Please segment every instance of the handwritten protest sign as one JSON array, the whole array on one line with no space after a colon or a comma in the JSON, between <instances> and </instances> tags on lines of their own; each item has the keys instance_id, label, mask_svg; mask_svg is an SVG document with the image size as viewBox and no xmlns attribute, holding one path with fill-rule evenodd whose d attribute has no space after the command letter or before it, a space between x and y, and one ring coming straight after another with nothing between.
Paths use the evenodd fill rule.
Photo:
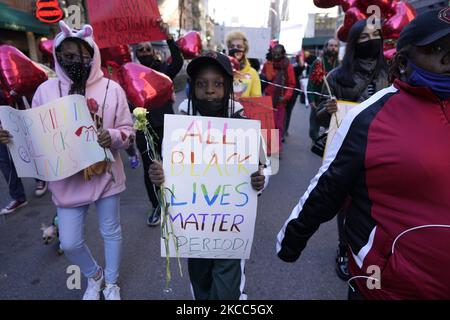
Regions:
<instances>
[{"instance_id":1,"label":"handwritten protest sign","mask_svg":"<svg viewBox=\"0 0 450 320\"><path fill-rule=\"evenodd\" d=\"M327 140L324 154L324 158L326 157L329 146L331 143L337 130L340 126L344 118L349 111L354 107L358 105L358 103L351 102L347 101L338 100L337 103L338 107L338 111L332 115L327 136Z\"/></svg>"},{"instance_id":2,"label":"handwritten protest sign","mask_svg":"<svg viewBox=\"0 0 450 320\"><path fill-rule=\"evenodd\" d=\"M88 0L87 4L91 25L93 26L95 39L97 44L101 49L120 45L140 43L146 41L153 41L164 40L168 37L160 30L158 19L160 19L160 14L156 0Z\"/></svg>"},{"instance_id":3,"label":"handwritten protest sign","mask_svg":"<svg viewBox=\"0 0 450 320\"><path fill-rule=\"evenodd\" d=\"M252 189L250 176L259 169L260 123L252 120L165 115L165 121L163 153L163 164L165 175L165 185L173 194L168 193L169 212L180 257L236 259L248 259L251 251L257 208L257 192ZM175 257L177 252L174 244L171 240L170 256ZM166 255L163 238L161 244L162 257Z\"/></svg>"},{"instance_id":4,"label":"handwritten protest sign","mask_svg":"<svg viewBox=\"0 0 450 320\"><path fill-rule=\"evenodd\" d=\"M244 107L246 117L250 119L257 120L261 121L262 135L266 144L267 148L268 155L275 154L279 152L278 137L279 133L275 127L274 117L274 113L272 105L272 98L268 96L263 96L265 97L240 98L239 101Z\"/></svg>"},{"instance_id":5,"label":"handwritten protest sign","mask_svg":"<svg viewBox=\"0 0 450 320\"><path fill-rule=\"evenodd\" d=\"M8 130L13 137L12 142L8 146L19 177L32 177L46 181L58 181L73 175L92 165L105 159L105 150L98 145L96 130L84 97L80 95L71 95L53 101L40 107L27 110L17 110L7 106L0 106L0 121L3 129ZM115 161L111 153L108 149L107 154L111 161Z\"/></svg>"}]
</instances>

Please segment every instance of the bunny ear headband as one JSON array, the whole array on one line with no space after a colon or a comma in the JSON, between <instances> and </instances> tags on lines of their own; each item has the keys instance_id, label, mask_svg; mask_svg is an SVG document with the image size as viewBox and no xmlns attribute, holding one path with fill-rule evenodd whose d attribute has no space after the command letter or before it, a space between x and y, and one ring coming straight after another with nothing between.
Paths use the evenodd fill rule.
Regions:
<instances>
[{"instance_id":1,"label":"bunny ear headband","mask_svg":"<svg viewBox=\"0 0 450 320\"><path fill-rule=\"evenodd\" d=\"M59 24L61 31L55 38L55 46L53 47L57 48L61 43L61 42L67 38L69 38L73 37L81 39L85 41L94 49L93 30L92 26L88 25L84 25L81 30L72 29L62 20L58 22L60 23Z\"/></svg>"}]
</instances>

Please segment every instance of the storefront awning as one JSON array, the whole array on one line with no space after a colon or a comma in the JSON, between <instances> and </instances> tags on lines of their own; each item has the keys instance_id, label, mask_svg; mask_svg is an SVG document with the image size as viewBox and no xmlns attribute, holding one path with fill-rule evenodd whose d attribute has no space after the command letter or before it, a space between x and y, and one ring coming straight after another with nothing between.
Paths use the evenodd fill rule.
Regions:
<instances>
[{"instance_id":1,"label":"storefront awning","mask_svg":"<svg viewBox=\"0 0 450 320\"><path fill-rule=\"evenodd\" d=\"M332 37L314 37L310 38L303 38L303 47L310 47L314 46L316 47L320 47L324 46L325 42L331 38L334 38Z\"/></svg>"},{"instance_id":2,"label":"storefront awning","mask_svg":"<svg viewBox=\"0 0 450 320\"><path fill-rule=\"evenodd\" d=\"M0 28L18 31L30 31L39 34L45 35L50 34L50 27L42 23L34 16L30 13L17 10L11 8L5 4L0 3Z\"/></svg>"}]
</instances>

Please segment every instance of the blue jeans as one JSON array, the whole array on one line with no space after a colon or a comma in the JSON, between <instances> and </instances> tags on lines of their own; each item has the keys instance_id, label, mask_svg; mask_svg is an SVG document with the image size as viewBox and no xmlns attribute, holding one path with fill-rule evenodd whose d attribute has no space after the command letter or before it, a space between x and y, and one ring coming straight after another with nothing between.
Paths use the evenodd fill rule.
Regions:
<instances>
[{"instance_id":1,"label":"blue jeans","mask_svg":"<svg viewBox=\"0 0 450 320\"><path fill-rule=\"evenodd\" d=\"M79 266L82 272L86 277L91 278L96 275L100 268L85 243L84 238L84 230L85 220L89 205L73 208L57 208L59 231L59 236L62 249L70 262ZM122 239L120 221L120 196L117 195L101 199L95 202L99 223L100 231L104 241L105 251L105 260L106 264L105 271L105 280L107 284L116 284L119 276L119 270L121 258L122 244Z\"/></svg>"},{"instance_id":2,"label":"blue jeans","mask_svg":"<svg viewBox=\"0 0 450 320\"><path fill-rule=\"evenodd\" d=\"M9 156L8 149L6 145L0 143L0 168L5 179L9 187L9 194L13 200L21 201L25 201L26 197L23 184L21 180L18 176L13 162L12 161Z\"/></svg>"}]
</instances>

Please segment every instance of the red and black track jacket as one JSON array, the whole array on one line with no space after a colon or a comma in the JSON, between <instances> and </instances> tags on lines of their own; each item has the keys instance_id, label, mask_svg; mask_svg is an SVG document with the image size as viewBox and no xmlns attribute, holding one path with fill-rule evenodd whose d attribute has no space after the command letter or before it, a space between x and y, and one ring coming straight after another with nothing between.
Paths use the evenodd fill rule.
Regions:
<instances>
[{"instance_id":1,"label":"red and black track jacket","mask_svg":"<svg viewBox=\"0 0 450 320\"><path fill-rule=\"evenodd\" d=\"M397 80L394 85L379 92L352 110L346 117L334 138L328 155L321 168L278 235L277 254L283 261L292 262L298 259L308 240L321 224L333 218L349 196L352 200L345 221L345 230L349 243L349 269L354 279L350 280L351 285L355 285L367 299L450 299L450 99L442 102L427 88L412 87L405 83ZM381 276L379 280L382 289L369 289L366 277L371 277L373 270L371 266L379 267Z\"/></svg>"}]
</instances>

